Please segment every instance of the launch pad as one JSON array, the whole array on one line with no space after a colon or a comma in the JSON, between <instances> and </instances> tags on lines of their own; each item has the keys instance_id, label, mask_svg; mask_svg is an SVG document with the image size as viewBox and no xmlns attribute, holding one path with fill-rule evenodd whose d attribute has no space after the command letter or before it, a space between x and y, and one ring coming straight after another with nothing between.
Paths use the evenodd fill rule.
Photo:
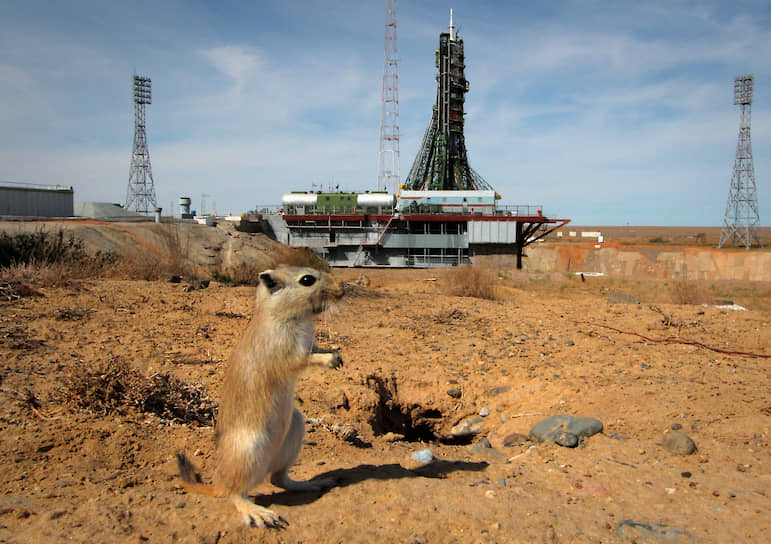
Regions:
<instances>
[{"instance_id":1,"label":"launch pad","mask_svg":"<svg viewBox=\"0 0 771 544\"><path fill-rule=\"evenodd\" d=\"M503 254L516 255L517 268L522 268L524 249L570 221L546 217L540 206L499 206L501 196L469 165L464 133L464 105L469 83L465 76L465 57L463 41L454 28L451 10L448 30L440 33L439 46L435 54L437 90L436 102L419 151L404 183L396 195L384 192L346 193L292 193L283 196L281 214L265 216L278 240L294 247L310 247L328 260L331 266L368 267L450 267L470 262L477 255ZM395 107L387 110L389 141L398 139L398 131L395 126L396 76L384 76L384 104ZM390 25L395 25L392 6L386 24L386 40L388 45ZM387 48L386 75L395 67L395 61L390 61ZM398 168L392 165L387 169L389 180L396 175Z\"/></svg>"}]
</instances>

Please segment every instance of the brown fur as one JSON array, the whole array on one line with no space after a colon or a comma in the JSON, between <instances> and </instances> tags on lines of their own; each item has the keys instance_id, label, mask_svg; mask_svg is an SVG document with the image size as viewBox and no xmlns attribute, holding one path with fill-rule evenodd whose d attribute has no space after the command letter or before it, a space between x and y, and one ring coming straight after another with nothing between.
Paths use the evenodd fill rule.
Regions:
<instances>
[{"instance_id":1,"label":"brown fur","mask_svg":"<svg viewBox=\"0 0 771 544\"><path fill-rule=\"evenodd\" d=\"M279 526L284 523L277 514L250 501L247 492L269 476L273 484L288 490L316 490L330 486L329 482L296 482L289 478L288 471L299 453L304 433L304 417L294 407L294 388L300 373L311 363L335 368L342 363L337 352L320 353L313 344L313 317L343 295L343 289L329 274L308 268L281 267L261 273L254 316L229 359L222 389L223 395L216 425L217 447L216 465L213 485L202 484L189 460L181 452L177 457L183 486L190 491L231 498L247 524L261 526Z\"/></svg>"}]
</instances>

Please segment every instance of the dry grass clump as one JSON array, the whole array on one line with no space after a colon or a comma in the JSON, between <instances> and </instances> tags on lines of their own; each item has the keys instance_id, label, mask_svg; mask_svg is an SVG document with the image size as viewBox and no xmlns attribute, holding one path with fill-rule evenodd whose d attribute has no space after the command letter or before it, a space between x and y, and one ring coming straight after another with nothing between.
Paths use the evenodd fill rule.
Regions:
<instances>
[{"instance_id":1,"label":"dry grass clump","mask_svg":"<svg viewBox=\"0 0 771 544\"><path fill-rule=\"evenodd\" d=\"M189 249L190 243L189 236L183 236L180 232L179 226L175 224L160 224L154 230L154 239L136 236L134 245L123 249L111 270L105 275L130 279L136 279L150 281L168 278L175 275L189 278L198 279L199 274L189 258Z\"/></svg>"},{"instance_id":2,"label":"dry grass clump","mask_svg":"<svg viewBox=\"0 0 771 544\"><path fill-rule=\"evenodd\" d=\"M442 283L445 293L454 296L472 297L489 300L498 300L500 296L498 285L499 280L497 274L491 269L477 266L467 265L456 267L446 272Z\"/></svg>"},{"instance_id":3,"label":"dry grass clump","mask_svg":"<svg viewBox=\"0 0 771 544\"><path fill-rule=\"evenodd\" d=\"M208 395L203 385L186 383L167 373L159 373L147 377L124 361L114 358L104 365L96 368L82 370L69 376L66 380L65 402L101 415L124 412L128 407L144 413L153 413L165 420L206 425L212 425L216 416L217 405Z\"/></svg>"},{"instance_id":4,"label":"dry grass clump","mask_svg":"<svg viewBox=\"0 0 771 544\"><path fill-rule=\"evenodd\" d=\"M683 305L687 305L700 304L706 302L706 298L704 291L696 281L684 278L673 281L670 286L670 293L673 303Z\"/></svg>"},{"instance_id":5,"label":"dry grass clump","mask_svg":"<svg viewBox=\"0 0 771 544\"><path fill-rule=\"evenodd\" d=\"M5 299L12 300L21 296L26 296L30 289L27 284L50 287L66 285L72 280L79 280L99 275L117 261L117 255L107 252L87 253L82 242L71 235L65 238L63 231L48 233L42 229L31 233L20 233L13 235L0 231L0 283L4 284L3 293Z\"/></svg>"}]
</instances>

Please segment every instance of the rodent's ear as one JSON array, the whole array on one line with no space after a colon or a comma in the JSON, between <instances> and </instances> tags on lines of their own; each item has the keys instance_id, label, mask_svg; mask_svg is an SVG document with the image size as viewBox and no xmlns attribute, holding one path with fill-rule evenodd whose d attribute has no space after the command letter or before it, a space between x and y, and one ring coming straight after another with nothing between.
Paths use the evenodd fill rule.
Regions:
<instances>
[{"instance_id":1,"label":"rodent's ear","mask_svg":"<svg viewBox=\"0 0 771 544\"><path fill-rule=\"evenodd\" d=\"M260 274L259 277L261 283L264 284L270 293L274 293L281 288L282 284L271 275L271 271L265 271Z\"/></svg>"}]
</instances>

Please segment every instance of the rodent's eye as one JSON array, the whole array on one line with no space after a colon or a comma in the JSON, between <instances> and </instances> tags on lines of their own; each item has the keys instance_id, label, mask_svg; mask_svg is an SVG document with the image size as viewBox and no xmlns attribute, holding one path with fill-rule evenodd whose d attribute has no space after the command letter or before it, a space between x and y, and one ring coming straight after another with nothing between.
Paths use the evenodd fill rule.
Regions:
<instances>
[{"instance_id":1,"label":"rodent's eye","mask_svg":"<svg viewBox=\"0 0 771 544\"><path fill-rule=\"evenodd\" d=\"M307 287L312 286L317 280L317 278L312 275L308 274L301 277L299 281L300 284Z\"/></svg>"}]
</instances>

